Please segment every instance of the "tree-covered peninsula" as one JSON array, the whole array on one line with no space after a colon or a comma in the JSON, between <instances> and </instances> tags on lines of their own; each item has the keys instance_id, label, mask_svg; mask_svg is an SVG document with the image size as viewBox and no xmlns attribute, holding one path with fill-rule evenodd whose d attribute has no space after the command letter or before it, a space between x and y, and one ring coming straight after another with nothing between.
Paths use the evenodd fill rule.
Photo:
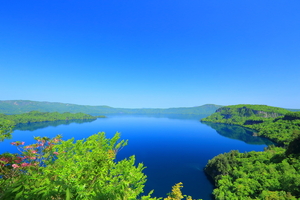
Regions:
<instances>
[{"instance_id":1,"label":"tree-covered peninsula","mask_svg":"<svg viewBox=\"0 0 300 200\"><path fill-rule=\"evenodd\" d=\"M224 106L216 110L216 112L211 115L207 117L202 119L201 121L208 121L216 123L236 124L241 125L249 125L259 123L266 121L271 120L277 117L282 116L289 112L288 110L281 108L262 105L239 104L239 105Z\"/></svg>"},{"instance_id":2,"label":"tree-covered peninsula","mask_svg":"<svg viewBox=\"0 0 300 200\"><path fill-rule=\"evenodd\" d=\"M5 138L10 137L10 133L12 132L13 128L18 127L18 125L38 122L45 122L64 121L68 121L81 119L82 120L95 120L100 117L106 117L104 116L92 116L88 114L80 113L70 113L66 112L66 113L53 112L51 113L47 112L31 111L31 112L20 114L11 115L1 114L0 112L0 141L4 139Z\"/></svg>"},{"instance_id":3,"label":"tree-covered peninsula","mask_svg":"<svg viewBox=\"0 0 300 200\"><path fill-rule=\"evenodd\" d=\"M253 105L241 104L239 105L227 106L220 108L213 114L205 118L201 119L201 121L206 122L233 124L239 125L250 128L255 130L254 136L262 136L271 139L277 143L286 145L290 143L298 135L294 132L300 129L300 112L292 112L282 108L274 107L263 105Z\"/></svg>"},{"instance_id":4,"label":"tree-covered peninsula","mask_svg":"<svg viewBox=\"0 0 300 200\"><path fill-rule=\"evenodd\" d=\"M24 123L43 122L65 120L84 119L96 119L99 117L105 117L103 116L99 116L95 117L88 114L82 113L72 113L64 112L66 113L52 112L46 112L32 111L27 113L21 114L10 115L0 114L0 120L8 120L12 121L16 124Z\"/></svg>"},{"instance_id":5,"label":"tree-covered peninsula","mask_svg":"<svg viewBox=\"0 0 300 200\"><path fill-rule=\"evenodd\" d=\"M256 152L240 153L234 150L228 153L220 154L209 161L205 168L205 172L211 177L217 188L212 192L217 200L246 199L275 199L273 200L288 199L293 200L300 199L300 112L293 112L280 108L261 105L246 105L242 105L228 106L218 109L215 113L208 117L200 121L218 123L235 124L253 129L252 136L263 136L279 143L281 147L270 146L263 152Z\"/></svg>"}]
</instances>

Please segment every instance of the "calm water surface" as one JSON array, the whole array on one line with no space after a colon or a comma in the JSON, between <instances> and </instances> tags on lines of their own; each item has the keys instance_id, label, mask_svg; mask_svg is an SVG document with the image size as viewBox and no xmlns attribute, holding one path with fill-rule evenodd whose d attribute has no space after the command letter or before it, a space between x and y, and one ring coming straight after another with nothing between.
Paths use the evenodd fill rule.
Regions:
<instances>
[{"instance_id":1,"label":"calm water surface","mask_svg":"<svg viewBox=\"0 0 300 200\"><path fill-rule=\"evenodd\" d=\"M44 125L33 124L31 130L15 130L13 134L13 139L7 140L1 143L0 153L7 152L18 152L12 145L11 147L10 142L15 141L24 141L28 144L34 143L33 136L44 136L53 137L58 134L62 134L65 140L73 137L76 139L83 139L95 133L104 131L109 138L113 136L117 131L121 133L121 138L130 140L128 145L119 152L118 159L122 159L131 155L136 155L136 162L142 162L147 168L143 171L148 177L145 189L146 194L154 188L154 196L160 196L165 197L166 193L170 192L172 186L179 182L183 182L183 193L193 196L193 198L201 198L205 200L212 199L210 195L213 189L213 186L206 177L203 170L208 160L221 153L227 152L231 150L239 150L240 152L251 151L262 151L270 141L251 136L251 131L237 126L233 126L213 124L204 124L200 122L198 117L182 118L176 117L134 116L119 115L84 123L73 123L69 124L49 123Z\"/></svg>"}]
</instances>

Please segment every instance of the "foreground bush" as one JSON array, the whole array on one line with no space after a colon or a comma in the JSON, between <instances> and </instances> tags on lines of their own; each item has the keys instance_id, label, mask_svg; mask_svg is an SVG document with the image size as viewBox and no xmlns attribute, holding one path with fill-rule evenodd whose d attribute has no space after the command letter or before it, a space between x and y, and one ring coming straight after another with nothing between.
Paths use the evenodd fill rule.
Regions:
<instances>
[{"instance_id":1,"label":"foreground bush","mask_svg":"<svg viewBox=\"0 0 300 200\"><path fill-rule=\"evenodd\" d=\"M119 142L120 134L116 133L114 137L110 139L106 138L103 132L91 136L85 140L79 140L74 143L74 138L63 142L60 136L50 139L45 137L41 138L35 138L38 143L24 147L24 142L16 142L12 143L20 150L20 154L4 154L0 156L0 199L90 199L113 200L148 199L157 200L162 198L151 197L150 194L146 196L140 196L143 192L144 185L146 181L146 175L142 172L145 167L141 164L135 165L135 156L116 162L115 159L117 152L128 143L123 140ZM184 198L180 190L181 182L173 187L172 193L165 199L178 200ZM191 197L186 197L186 199L191 199Z\"/></svg>"}]
</instances>

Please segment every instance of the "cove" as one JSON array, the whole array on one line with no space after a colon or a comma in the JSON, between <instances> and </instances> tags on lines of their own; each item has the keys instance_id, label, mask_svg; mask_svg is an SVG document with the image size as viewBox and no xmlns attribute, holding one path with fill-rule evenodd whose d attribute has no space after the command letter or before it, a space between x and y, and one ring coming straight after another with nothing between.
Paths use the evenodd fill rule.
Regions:
<instances>
[{"instance_id":1,"label":"cove","mask_svg":"<svg viewBox=\"0 0 300 200\"><path fill-rule=\"evenodd\" d=\"M12 139L8 139L1 143L0 153L9 152L16 153L17 149L9 143L13 141L25 141L26 144L34 143L33 136L44 136L53 137L58 134L62 134L64 141L71 138L80 139L86 138L95 133L104 131L109 139L117 132L121 132L121 139L128 139L128 146L124 147L118 154L117 160L121 160L132 155L136 155L136 163L142 162L147 167L143 172L148 176L148 180L144 189L146 194L154 188L153 196L158 196L165 197L167 193L171 191L171 187L178 182L182 182L184 186L182 190L184 194L190 195L194 198L208 200L212 199L211 194L213 186L204 174L203 170L208 160L221 153L228 152L231 150L239 150L240 152L261 151L271 142L268 140L252 136L252 130L241 127L221 124L203 123L199 121L202 116L190 116L186 117L178 116L170 116L158 115L154 116L122 115L114 115L92 121L56 122L34 123L16 127Z\"/></svg>"}]
</instances>

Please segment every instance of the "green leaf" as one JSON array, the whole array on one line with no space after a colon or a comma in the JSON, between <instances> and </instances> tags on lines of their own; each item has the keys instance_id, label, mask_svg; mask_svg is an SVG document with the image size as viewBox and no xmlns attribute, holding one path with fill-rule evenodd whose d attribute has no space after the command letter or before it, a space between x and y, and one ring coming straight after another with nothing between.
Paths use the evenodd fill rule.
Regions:
<instances>
[{"instance_id":1,"label":"green leaf","mask_svg":"<svg viewBox=\"0 0 300 200\"><path fill-rule=\"evenodd\" d=\"M21 195L22 197L23 192L20 192L16 194L15 199L16 200L20 199Z\"/></svg>"},{"instance_id":2,"label":"green leaf","mask_svg":"<svg viewBox=\"0 0 300 200\"><path fill-rule=\"evenodd\" d=\"M24 185L21 185L19 186L12 191L12 192L16 192L20 190L23 186Z\"/></svg>"},{"instance_id":3,"label":"green leaf","mask_svg":"<svg viewBox=\"0 0 300 200\"><path fill-rule=\"evenodd\" d=\"M72 195L71 194L70 190L68 189L70 188L67 188L66 193L66 200L70 200Z\"/></svg>"}]
</instances>

